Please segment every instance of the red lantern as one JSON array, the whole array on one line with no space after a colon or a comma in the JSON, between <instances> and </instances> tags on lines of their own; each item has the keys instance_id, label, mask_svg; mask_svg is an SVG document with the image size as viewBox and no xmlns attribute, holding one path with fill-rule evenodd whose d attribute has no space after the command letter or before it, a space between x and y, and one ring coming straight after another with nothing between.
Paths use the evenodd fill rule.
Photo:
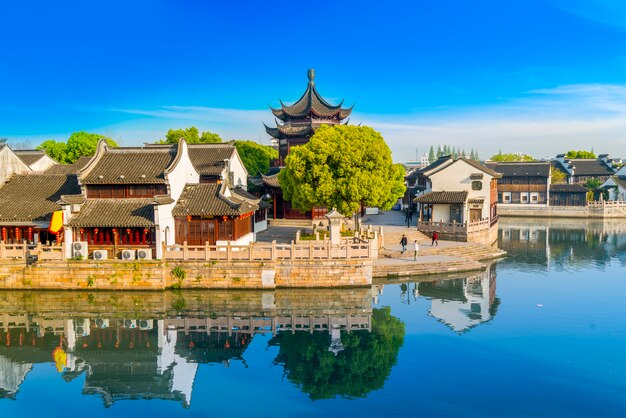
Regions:
<instances>
[{"instance_id":1,"label":"red lantern","mask_svg":"<svg viewBox=\"0 0 626 418\"><path fill-rule=\"evenodd\" d=\"M192 218L192 217L191 215L187 215L186 220L188 221L186 222L191 222Z\"/></svg>"},{"instance_id":2,"label":"red lantern","mask_svg":"<svg viewBox=\"0 0 626 418\"><path fill-rule=\"evenodd\" d=\"M97 228L94 229L94 234L98 234L99 229Z\"/></svg>"},{"instance_id":3,"label":"red lantern","mask_svg":"<svg viewBox=\"0 0 626 418\"><path fill-rule=\"evenodd\" d=\"M28 240L31 241L32 241L33 237L33 229L34 228L30 227L28 229Z\"/></svg>"},{"instance_id":4,"label":"red lantern","mask_svg":"<svg viewBox=\"0 0 626 418\"><path fill-rule=\"evenodd\" d=\"M6 227L3 227L2 230L2 241L6 241L7 239L7 231Z\"/></svg>"}]
</instances>

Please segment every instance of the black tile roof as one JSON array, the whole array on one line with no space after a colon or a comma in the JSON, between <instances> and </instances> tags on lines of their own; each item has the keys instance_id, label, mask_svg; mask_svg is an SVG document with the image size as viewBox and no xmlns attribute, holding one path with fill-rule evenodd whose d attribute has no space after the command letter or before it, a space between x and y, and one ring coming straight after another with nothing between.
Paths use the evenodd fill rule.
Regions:
<instances>
[{"instance_id":1,"label":"black tile roof","mask_svg":"<svg viewBox=\"0 0 626 418\"><path fill-rule=\"evenodd\" d=\"M189 156L192 163L195 169L200 175L211 176L217 176L221 174L225 166L224 160L226 159L230 160L236 148L230 144L192 144L188 146Z\"/></svg>"},{"instance_id":2,"label":"black tile roof","mask_svg":"<svg viewBox=\"0 0 626 418\"><path fill-rule=\"evenodd\" d=\"M181 195L172 211L173 216L235 216L240 215L256 210L260 207L245 199L237 197L236 195L227 197L220 193L222 185L213 183L204 183L200 184L186 184Z\"/></svg>"},{"instance_id":3,"label":"black tile roof","mask_svg":"<svg viewBox=\"0 0 626 418\"><path fill-rule=\"evenodd\" d=\"M468 195L468 191L456 191L452 192L442 191L432 191L413 200L419 203L429 203L448 204L465 203Z\"/></svg>"},{"instance_id":4,"label":"black tile roof","mask_svg":"<svg viewBox=\"0 0 626 418\"><path fill-rule=\"evenodd\" d=\"M491 169L502 174L503 177L515 177L519 176L530 177L548 177L550 174L550 162L487 162L485 165Z\"/></svg>"},{"instance_id":5,"label":"black tile roof","mask_svg":"<svg viewBox=\"0 0 626 418\"><path fill-rule=\"evenodd\" d=\"M87 175L80 180L85 184L165 184L165 171L172 163L176 156L176 146L165 147L109 148Z\"/></svg>"},{"instance_id":6,"label":"black tile roof","mask_svg":"<svg viewBox=\"0 0 626 418\"><path fill-rule=\"evenodd\" d=\"M586 193L587 189L583 186L578 184L551 184L550 187L550 193L561 193L565 192L572 193Z\"/></svg>"},{"instance_id":7,"label":"black tile roof","mask_svg":"<svg viewBox=\"0 0 626 418\"><path fill-rule=\"evenodd\" d=\"M151 227L155 225L154 220L154 214L153 199L88 199L82 206L79 212L72 216L68 223L69 226L76 227Z\"/></svg>"},{"instance_id":8,"label":"black tile roof","mask_svg":"<svg viewBox=\"0 0 626 418\"><path fill-rule=\"evenodd\" d=\"M574 167L574 176L607 176L612 175L616 172L612 168L608 167L603 161L596 159L573 159L569 161Z\"/></svg>"},{"instance_id":9,"label":"black tile roof","mask_svg":"<svg viewBox=\"0 0 626 418\"><path fill-rule=\"evenodd\" d=\"M69 175L28 174L26 175L14 175L0 190L0 223L46 221L50 219L53 212L62 209L57 202L62 195L71 195L81 193L76 176Z\"/></svg>"},{"instance_id":10,"label":"black tile roof","mask_svg":"<svg viewBox=\"0 0 626 418\"><path fill-rule=\"evenodd\" d=\"M44 157L46 154L44 150L13 150L13 153L19 158L27 165L29 166Z\"/></svg>"}]
</instances>

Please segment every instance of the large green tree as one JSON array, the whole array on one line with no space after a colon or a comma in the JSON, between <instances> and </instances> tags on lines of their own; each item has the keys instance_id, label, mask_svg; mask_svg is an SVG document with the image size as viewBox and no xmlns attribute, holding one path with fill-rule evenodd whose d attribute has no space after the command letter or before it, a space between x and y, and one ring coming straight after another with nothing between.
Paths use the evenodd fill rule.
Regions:
<instances>
[{"instance_id":1,"label":"large green tree","mask_svg":"<svg viewBox=\"0 0 626 418\"><path fill-rule=\"evenodd\" d=\"M70 164L75 162L79 158L83 156L94 156L99 139L104 139L109 146L118 147L117 143L111 138L98 134L80 131L72 133L66 142L51 140L44 141L37 148L45 151L50 157L63 164Z\"/></svg>"},{"instance_id":2,"label":"large green tree","mask_svg":"<svg viewBox=\"0 0 626 418\"><path fill-rule=\"evenodd\" d=\"M270 166L271 160L278 158L278 152L272 147L259 144L253 141L245 140L235 140L234 143L246 169L250 175L255 175L259 173L267 173Z\"/></svg>"},{"instance_id":3,"label":"large green tree","mask_svg":"<svg viewBox=\"0 0 626 418\"><path fill-rule=\"evenodd\" d=\"M593 151L575 150L571 150L567 152L566 157L570 159L595 159L597 158L594 152Z\"/></svg>"},{"instance_id":4,"label":"large green tree","mask_svg":"<svg viewBox=\"0 0 626 418\"><path fill-rule=\"evenodd\" d=\"M275 363L282 365L289 380L297 385L314 400L331 398L338 396L352 398L366 396L370 391L382 388L394 365L403 342L405 332L404 325L399 319L391 315L389 307L373 310L372 321L372 331L356 331L349 333L342 333L341 340L344 349L336 355L329 351L330 337L327 332L281 332L270 341L270 345L276 345L280 347Z\"/></svg>"},{"instance_id":5,"label":"large green tree","mask_svg":"<svg viewBox=\"0 0 626 418\"><path fill-rule=\"evenodd\" d=\"M498 154L491 156L490 160L498 162L529 162L536 160L532 157L526 154L508 153L502 153L501 150Z\"/></svg>"},{"instance_id":6,"label":"large green tree","mask_svg":"<svg viewBox=\"0 0 626 418\"><path fill-rule=\"evenodd\" d=\"M279 173L279 181L285 197L297 209L307 211L318 205L336 209L346 216L350 216L358 211L362 204L387 210L405 193L404 176L404 168L399 164L393 164L390 150L381 135L371 128L367 127L340 125L342 126L320 126L307 144L293 148L290 155L286 159L286 168Z\"/></svg>"},{"instance_id":7,"label":"large green tree","mask_svg":"<svg viewBox=\"0 0 626 418\"><path fill-rule=\"evenodd\" d=\"M201 133L195 126L185 129L169 129L164 139L157 141L157 143L164 144L176 144L181 138L185 139L187 143L193 144L198 143L221 143L222 140L219 134L214 133L207 131Z\"/></svg>"}]
</instances>

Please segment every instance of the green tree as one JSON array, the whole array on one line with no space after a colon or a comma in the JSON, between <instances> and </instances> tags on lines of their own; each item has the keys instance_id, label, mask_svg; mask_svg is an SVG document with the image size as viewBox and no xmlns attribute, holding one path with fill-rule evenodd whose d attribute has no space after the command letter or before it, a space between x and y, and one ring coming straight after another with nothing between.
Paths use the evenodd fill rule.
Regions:
<instances>
[{"instance_id":1,"label":"green tree","mask_svg":"<svg viewBox=\"0 0 626 418\"><path fill-rule=\"evenodd\" d=\"M381 135L369 127L340 125L342 126L320 126L307 144L293 148L290 155L286 159L286 167L279 173L279 179L285 198L297 209L307 211L318 205L336 209L346 216L350 216L360 209L361 205L380 207L383 211L390 209L405 192L404 177L404 168L399 164L393 164L390 150Z\"/></svg>"},{"instance_id":2,"label":"green tree","mask_svg":"<svg viewBox=\"0 0 626 418\"><path fill-rule=\"evenodd\" d=\"M551 174L551 184L560 184L565 183L566 178L566 174L562 171L558 169L552 169Z\"/></svg>"},{"instance_id":3,"label":"green tree","mask_svg":"<svg viewBox=\"0 0 626 418\"><path fill-rule=\"evenodd\" d=\"M83 156L94 156L99 140L104 139L111 147L116 147L117 143L110 138L103 135L82 131L72 133L66 143L52 140L45 141L36 148L41 149L45 151L50 157L63 164L70 164L75 162L79 158Z\"/></svg>"},{"instance_id":4,"label":"green tree","mask_svg":"<svg viewBox=\"0 0 626 418\"><path fill-rule=\"evenodd\" d=\"M436 159L436 158L433 146L431 145L428 156L429 163L433 163Z\"/></svg>"},{"instance_id":5,"label":"green tree","mask_svg":"<svg viewBox=\"0 0 626 418\"><path fill-rule=\"evenodd\" d=\"M504 153L504 155L501 151L497 154L492 156L491 159L492 161L501 162L528 162L535 161L534 158L528 155L524 154L508 153Z\"/></svg>"},{"instance_id":6,"label":"green tree","mask_svg":"<svg viewBox=\"0 0 626 418\"><path fill-rule=\"evenodd\" d=\"M394 365L403 342L405 332L404 325L400 320L390 314L390 308L373 309L372 322L372 332L356 331L349 333L342 333L341 340L344 349L336 355L329 351L330 339L328 332L294 332L281 332L270 341L270 345L277 345L281 348L274 362L283 366L288 379L297 385L314 400L331 398L338 396L353 398L366 396L370 391L382 388Z\"/></svg>"},{"instance_id":7,"label":"green tree","mask_svg":"<svg viewBox=\"0 0 626 418\"><path fill-rule=\"evenodd\" d=\"M570 159L595 159L597 158L593 151L575 150L571 150L567 152L566 157Z\"/></svg>"},{"instance_id":8,"label":"green tree","mask_svg":"<svg viewBox=\"0 0 626 418\"><path fill-rule=\"evenodd\" d=\"M236 140L234 143L246 169L250 175L255 175L259 173L267 173L270 166L271 160L278 158L278 152L273 147L262 145L252 141L244 140Z\"/></svg>"},{"instance_id":9,"label":"green tree","mask_svg":"<svg viewBox=\"0 0 626 418\"><path fill-rule=\"evenodd\" d=\"M194 126L186 129L170 129L166 134L165 139L156 142L160 144L176 144L181 138L185 139L187 143L191 144L202 143L221 143L222 139L218 134L207 131L200 133L198 129Z\"/></svg>"}]
</instances>

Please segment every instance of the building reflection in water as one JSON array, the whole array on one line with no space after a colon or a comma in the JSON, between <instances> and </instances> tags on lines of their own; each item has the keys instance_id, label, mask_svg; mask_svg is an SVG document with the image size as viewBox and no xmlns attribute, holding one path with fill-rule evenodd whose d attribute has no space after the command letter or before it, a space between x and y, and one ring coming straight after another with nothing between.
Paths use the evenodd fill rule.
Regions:
<instances>
[{"instance_id":1,"label":"building reflection in water","mask_svg":"<svg viewBox=\"0 0 626 418\"><path fill-rule=\"evenodd\" d=\"M69 382L85 374L83 394L101 396L105 406L111 406L117 401L127 399L159 399L179 401L185 408L191 404L193 386L199 364L218 363L228 367L233 360L243 361L243 354L257 334L269 334L273 336L271 344L279 346L278 364L293 345L307 345L313 339L321 355L341 359L348 358L361 348L361 356L368 348L368 336L376 330L375 318L389 322L391 314L373 315L370 289L353 289L341 290L321 289L317 290L279 290L271 292L239 291L144 293L98 293L0 292L0 397L16 397L19 389L34 364L53 362L63 379ZM347 395L348 389L336 388L334 395Z\"/></svg>"},{"instance_id":2,"label":"building reflection in water","mask_svg":"<svg viewBox=\"0 0 626 418\"><path fill-rule=\"evenodd\" d=\"M496 296L496 264L490 264L484 272L478 273L466 278L446 278L430 281L424 281L400 284L400 298L402 303L409 304L416 302L421 298L427 299L430 303L428 314L457 333L463 333L480 324L485 323L493 319L501 302ZM384 286L374 286L373 304L378 304L378 295L383 293Z\"/></svg>"},{"instance_id":3,"label":"building reflection in water","mask_svg":"<svg viewBox=\"0 0 626 418\"><path fill-rule=\"evenodd\" d=\"M513 218L503 218L499 225L499 247L507 251L509 255L502 262L509 264L517 264L546 271L552 268L563 269L584 267L590 263L600 266L607 265L614 258L626 266L626 223L619 219L553 219L537 221Z\"/></svg>"}]
</instances>

